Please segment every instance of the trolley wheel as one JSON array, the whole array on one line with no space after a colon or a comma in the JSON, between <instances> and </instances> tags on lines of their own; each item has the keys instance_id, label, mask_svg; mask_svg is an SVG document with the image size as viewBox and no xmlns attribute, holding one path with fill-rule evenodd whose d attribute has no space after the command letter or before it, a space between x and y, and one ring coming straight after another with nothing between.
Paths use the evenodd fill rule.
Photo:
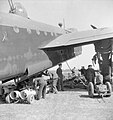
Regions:
<instances>
[{"instance_id":1,"label":"trolley wheel","mask_svg":"<svg viewBox=\"0 0 113 120\"><path fill-rule=\"evenodd\" d=\"M88 93L91 98L94 96L94 86L92 82L89 82L88 87Z\"/></svg>"},{"instance_id":2,"label":"trolley wheel","mask_svg":"<svg viewBox=\"0 0 113 120\"><path fill-rule=\"evenodd\" d=\"M28 95L27 100L28 103L31 104L33 103L35 98L34 99L34 95Z\"/></svg>"},{"instance_id":3,"label":"trolley wheel","mask_svg":"<svg viewBox=\"0 0 113 120\"><path fill-rule=\"evenodd\" d=\"M108 89L107 94L107 95L105 96L110 97L112 92L112 88L110 82L106 82L105 84L107 87L107 91Z\"/></svg>"}]
</instances>

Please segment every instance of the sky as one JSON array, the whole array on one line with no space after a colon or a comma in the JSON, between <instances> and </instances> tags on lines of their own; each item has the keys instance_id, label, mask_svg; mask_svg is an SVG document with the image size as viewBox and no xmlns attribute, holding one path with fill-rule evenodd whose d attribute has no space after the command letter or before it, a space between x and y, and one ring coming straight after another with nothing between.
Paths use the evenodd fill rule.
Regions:
<instances>
[{"instance_id":1,"label":"sky","mask_svg":"<svg viewBox=\"0 0 113 120\"><path fill-rule=\"evenodd\" d=\"M112 27L113 25L113 0L13 0L13 2L20 2L25 8L27 12L29 17L33 20L44 23L56 26L58 26L58 23L63 21L64 18L65 22L65 27L68 28L74 28L78 30L76 31L81 31L93 29L89 26L92 24L99 28L106 27ZM77 56L77 57L67 61L70 67L71 68L75 67L79 69L82 67L80 66L84 66L87 68L88 65L93 63L92 62L91 60L95 52L95 50L93 44L91 45L87 45L82 47L82 55ZM0 11L2 12L6 12L6 14L9 10L8 0L0 0ZM68 67L66 63L63 63L63 69L68 69ZM98 68L98 64L95 68L96 69Z\"/></svg>"}]
</instances>

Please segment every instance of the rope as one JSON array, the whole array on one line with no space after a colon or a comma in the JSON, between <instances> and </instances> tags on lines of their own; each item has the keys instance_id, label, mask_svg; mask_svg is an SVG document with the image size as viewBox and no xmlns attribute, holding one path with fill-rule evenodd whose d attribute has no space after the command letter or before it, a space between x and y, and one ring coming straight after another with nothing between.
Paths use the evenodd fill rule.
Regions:
<instances>
[{"instance_id":1,"label":"rope","mask_svg":"<svg viewBox=\"0 0 113 120\"><path fill-rule=\"evenodd\" d=\"M66 63L70 70L72 73L72 71L67 61L66 62Z\"/></svg>"}]
</instances>

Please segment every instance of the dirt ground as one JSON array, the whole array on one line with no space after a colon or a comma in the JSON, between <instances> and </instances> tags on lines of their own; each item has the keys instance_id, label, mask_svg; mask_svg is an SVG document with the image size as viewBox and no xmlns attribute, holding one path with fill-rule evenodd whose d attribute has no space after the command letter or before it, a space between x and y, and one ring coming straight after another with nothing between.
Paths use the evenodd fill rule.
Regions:
<instances>
[{"instance_id":1,"label":"dirt ground","mask_svg":"<svg viewBox=\"0 0 113 120\"><path fill-rule=\"evenodd\" d=\"M72 90L68 90L60 92L57 94L52 94L54 93L47 94L46 99L42 99L38 101L36 101L32 104L0 104L0 120L113 120L113 92L111 97L107 97L102 100L102 99L97 97L91 98L88 97L87 91L79 89L74 89Z\"/></svg>"}]
</instances>

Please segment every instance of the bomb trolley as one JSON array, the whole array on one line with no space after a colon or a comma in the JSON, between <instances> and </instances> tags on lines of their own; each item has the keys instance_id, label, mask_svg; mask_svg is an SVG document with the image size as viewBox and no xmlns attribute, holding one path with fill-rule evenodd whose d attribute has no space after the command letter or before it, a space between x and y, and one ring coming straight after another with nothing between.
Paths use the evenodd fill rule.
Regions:
<instances>
[{"instance_id":1,"label":"bomb trolley","mask_svg":"<svg viewBox=\"0 0 113 120\"><path fill-rule=\"evenodd\" d=\"M105 96L110 97L111 96L112 88L110 82L106 82L105 84L95 84L95 85L91 82L89 82L88 87L88 93L90 97L94 97L95 94L96 96L96 94L100 96L101 97Z\"/></svg>"}]
</instances>

